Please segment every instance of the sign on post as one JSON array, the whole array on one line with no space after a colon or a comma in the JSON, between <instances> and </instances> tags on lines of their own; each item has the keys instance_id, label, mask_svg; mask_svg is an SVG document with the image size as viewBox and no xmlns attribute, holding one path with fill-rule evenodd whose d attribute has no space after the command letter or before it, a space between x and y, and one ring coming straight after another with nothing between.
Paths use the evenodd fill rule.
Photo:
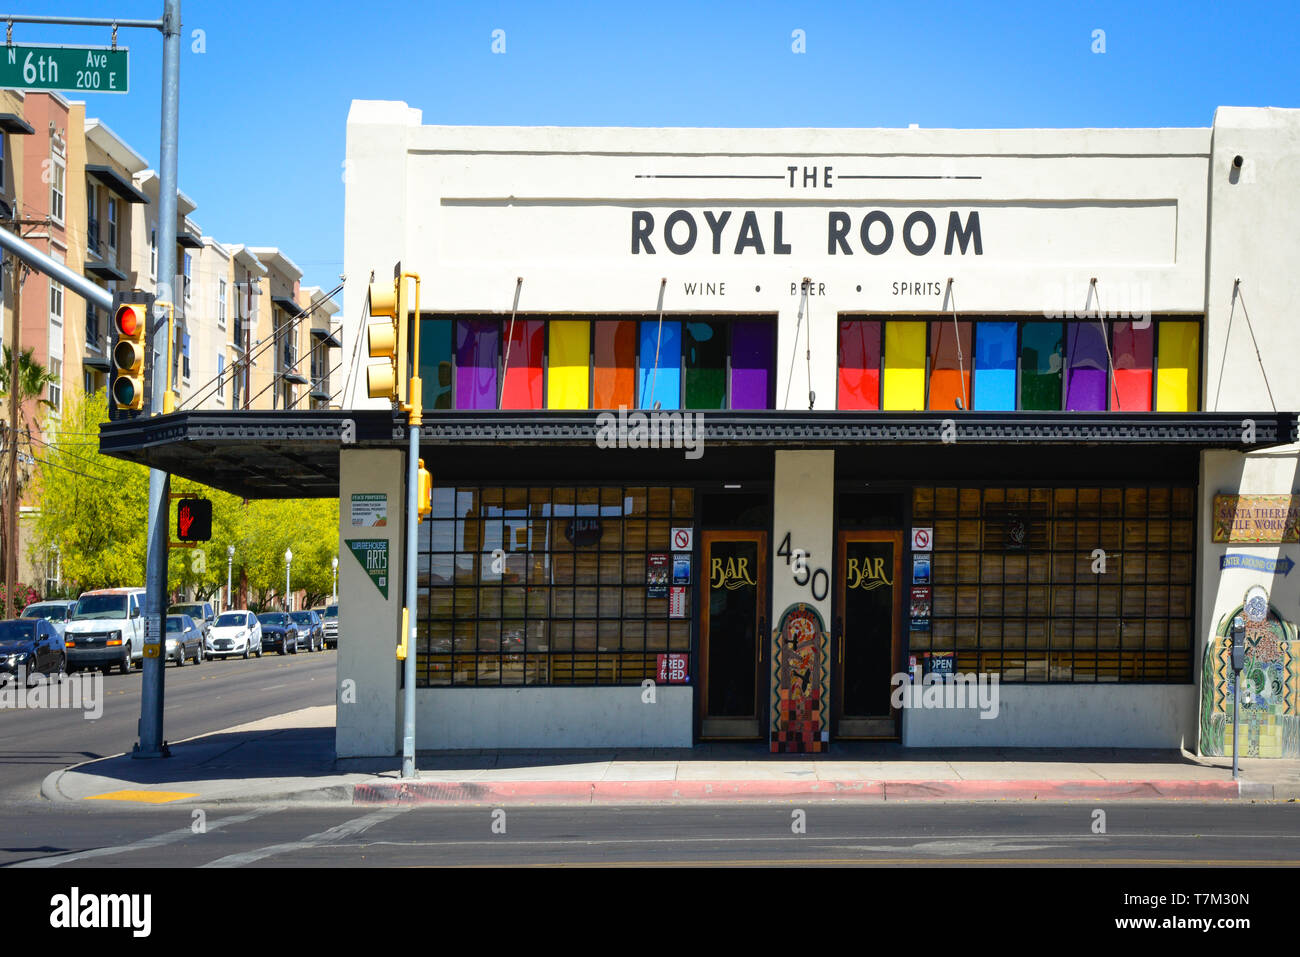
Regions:
<instances>
[{"instance_id":1,"label":"sign on post","mask_svg":"<svg viewBox=\"0 0 1300 957\"><path fill-rule=\"evenodd\" d=\"M6 44L0 52L0 87L29 90L64 90L80 92L127 93L129 84L128 48L53 46L38 46L22 44Z\"/></svg>"}]
</instances>

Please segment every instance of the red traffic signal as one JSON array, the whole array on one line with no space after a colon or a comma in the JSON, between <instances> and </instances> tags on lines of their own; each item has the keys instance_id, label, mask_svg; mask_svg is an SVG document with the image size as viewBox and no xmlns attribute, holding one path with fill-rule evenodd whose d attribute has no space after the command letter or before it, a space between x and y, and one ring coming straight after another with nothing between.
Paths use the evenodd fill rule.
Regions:
<instances>
[{"instance_id":1,"label":"red traffic signal","mask_svg":"<svg viewBox=\"0 0 1300 957\"><path fill-rule=\"evenodd\" d=\"M210 500L199 498L183 498L178 501L177 516L177 541L188 542L210 541L212 535L212 504Z\"/></svg>"}]
</instances>

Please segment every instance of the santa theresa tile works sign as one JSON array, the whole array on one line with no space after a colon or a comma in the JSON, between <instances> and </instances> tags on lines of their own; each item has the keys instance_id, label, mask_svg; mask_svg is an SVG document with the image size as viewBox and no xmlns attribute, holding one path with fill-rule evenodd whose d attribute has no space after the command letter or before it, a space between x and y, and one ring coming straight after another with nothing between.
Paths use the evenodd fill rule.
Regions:
<instances>
[{"instance_id":1,"label":"santa theresa tile works sign","mask_svg":"<svg viewBox=\"0 0 1300 957\"><path fill-rule=\"evenodd\" d=\"M389 544L387 540L345 540L345 544L360 563L386 600L388 597L388 579L389 565L388 560Z\"/></svg>"},{"instance_id":2,"label":"santa theresa tile works sign","mask_svg":"<svg viewBox=\"0 0 1300 957\"><path fill-rule=\"evenodd\" d=\"M1300 542L1300 499L1292 495L1225 495L1214 496L1213 534L1212 541L1216 543L1247 544L1276 544Z\"/></svg>"}]
</instances>

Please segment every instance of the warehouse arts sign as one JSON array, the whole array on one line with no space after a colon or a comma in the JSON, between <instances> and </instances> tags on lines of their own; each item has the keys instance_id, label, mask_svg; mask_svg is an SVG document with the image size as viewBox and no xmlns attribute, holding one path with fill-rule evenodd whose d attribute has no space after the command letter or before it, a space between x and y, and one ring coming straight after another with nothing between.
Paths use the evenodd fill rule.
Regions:
<instances>
[{"instance_id":1,"label":"warehouse arts sign","mask_svg":"<svg viewBox=\"0 0 1300 957\"><path fill-rule=\"evenodd\" d=\"M785 212L780 210L759 212L752 209L734 214L729 210L697 214L685 209L676 209L657 223L654 213L645 209L631 211L631 253L655 255L662 249L673 255L687 255L700 243L710 248L714 255L768 254L789 255L795 251L785 237ZM964 220L956 210L950 211L945 227L924 210L894 214L872 209L858 218L848 212L836 210L827 212L825 237L827 255L853 255L858 249L874 256L886 254L897 241L913 256L922 256L937 250L941 241L944 255L983 255L979 211L969 211Z\"/></svg>"},{"instance_id":2,"label":"warehouse arts sign","mask_svg":"<svg viewBox=\"0 0 1300 957\"><path fill-rule=\"evenodd\" d=\"M1214 496L1213 530L1212 541L1216 543L1245 544L1279 544L1300 542L1300 499L1292 495L1240 495L1223 494Z\"/></svg>"}]
</instances>

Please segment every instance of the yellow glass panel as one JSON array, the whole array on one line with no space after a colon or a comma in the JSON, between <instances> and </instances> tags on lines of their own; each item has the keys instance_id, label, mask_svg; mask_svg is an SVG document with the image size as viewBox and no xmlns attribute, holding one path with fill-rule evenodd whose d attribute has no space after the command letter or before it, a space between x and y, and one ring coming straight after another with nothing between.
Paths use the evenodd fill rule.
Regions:
<instances>
[{"instance_id":1,"label":"yellow glass panel","mask_svg":"<svg viewBox=\"0 0 1300 957\"><path fill-rule=\"evenodd\" d=\"M884 410L921 410L925 408L926 339L926 322L887 322L885 326L884 385Z\"/></svg>"},{"instance_id":2,"label":"yellow glass panel","mask_svg":"<svg viewBox=\"0 0 1300 957\"><path fill-rule=\"evenodd\" d=\"M589 405L589 321L562 320L549 322L549 360L547 376L547 407L551 409L587 409Z\"/></svg>"},{"instance_id":3,"label":"yellow glass panel","mask_svg":"<svg viewBox=\"0 0 1300 957\"><path fill-rule=\"evenodd\" d=\"M1181 412L1196 411L1199 407L1198 381L1199 377L1199 322L1165 322L1158 325L1157 411Z\"/></svg>"}]
</instances>

